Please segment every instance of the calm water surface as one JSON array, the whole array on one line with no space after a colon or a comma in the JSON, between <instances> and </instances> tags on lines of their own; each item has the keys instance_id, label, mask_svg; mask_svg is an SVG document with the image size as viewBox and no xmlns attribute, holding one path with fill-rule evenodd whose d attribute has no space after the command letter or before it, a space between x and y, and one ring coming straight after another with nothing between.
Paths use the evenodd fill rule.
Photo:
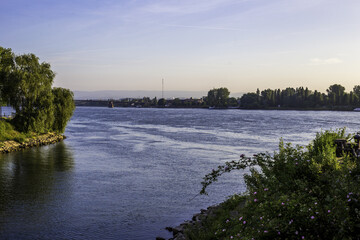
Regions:
<instances>
[{"instance_id":1,"label":"calm water surface","mask_svg":"<svg viewBox=\"0 0 360 240\"><path fill-rule=\"evenodd\" d=\"M209 196L199 196L194 198L200 190L202 177L212 169L228 160L237 160L242 152L248 155L260 152L277 150L279 138L283 137L285 141L303 145L307 144L319 131L347 126L347 132L352 133L360 130L358 112L270 111L221 110L187 109L169 109L89 108L83 107L77 109L65 133L68 138L63 142L53 145L0 156L0 239L153 239L157 236L170 237L163 227L177 225L190 218L202 208L222 201L231 194L246 190L241 178L245 172L232 173L222 177L220 181L209 188Z\"/></svg>"}]
</instances>

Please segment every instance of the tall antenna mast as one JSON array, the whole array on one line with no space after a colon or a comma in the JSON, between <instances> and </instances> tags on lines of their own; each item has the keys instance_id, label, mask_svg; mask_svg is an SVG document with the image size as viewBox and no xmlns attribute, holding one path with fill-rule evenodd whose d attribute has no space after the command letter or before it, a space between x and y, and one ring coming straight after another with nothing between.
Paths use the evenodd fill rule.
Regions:
<instances>
[{"instance_id":1,"label":"tall antenna mast","mask_svg":"<svg viewBox=\"0 0 360 240\"><path fill-rule=\"evenodd\" d=\"M162 79L162 98L164 98L164 79Z\"/></svg>"}]
</instances>

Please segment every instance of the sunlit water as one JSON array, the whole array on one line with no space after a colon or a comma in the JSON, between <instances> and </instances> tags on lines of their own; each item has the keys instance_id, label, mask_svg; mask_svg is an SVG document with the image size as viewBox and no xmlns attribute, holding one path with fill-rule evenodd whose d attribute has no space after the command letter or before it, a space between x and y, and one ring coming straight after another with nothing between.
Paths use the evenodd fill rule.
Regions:
<instances>
[{"instance_id":1,"label":"sunlit water","mask_svg":"<svg viewBox=\"0 0 360 240\"><path fill-rule=\"evenodd\" d=\"M164 228L168 226L175 226L190 218L202 208L221 202L231 194L246 191L241 177L247 171L228 174L209 188L209 196L196 196L200 190L202 177L212 169L228 160L237 160L242 153L249 155L260 152L277 150L279 138L283 137L286 142L303 145L307 144L319 131L347 126L347 133L359 131L359 112L270 111L220 110L194 109L171 109L85 108L77 108L65 134L68 138L63 142L53 145L0 156L0 239L153 239L157 236L170 237Z\"/></svg>"}]
</instances>

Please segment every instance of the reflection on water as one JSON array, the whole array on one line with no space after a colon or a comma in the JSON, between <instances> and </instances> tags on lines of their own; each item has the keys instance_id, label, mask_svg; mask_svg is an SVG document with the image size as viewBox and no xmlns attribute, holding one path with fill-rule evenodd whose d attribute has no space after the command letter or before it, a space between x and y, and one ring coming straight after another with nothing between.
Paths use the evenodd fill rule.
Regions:
<instances>
[{"instance_id":1,"label":"reflection on water","mask_svg":"<svg viewBox=\"0 0 360 240\"><path fill-rule=\"evenodd\" d=\"M70 191L71 185L69 182L71 178L71 173L74 163L72 152L67 148L65 143L61 142L56 144L43 147L28 149L23 151L0 155L0 239L7 238L12 239L13 234L23 229L22 222L30 221L34 223L34 228L38 224L44 224L41 220L42 214L39 214L38 209L42 208L42 213L55 211L50 208L56 200L58 193L65 194L59 198L63 198ZM18 224L8 225L6 219L10 219ZM15 238L20 238L17 234Z\"/></svg>"}]
</instances>

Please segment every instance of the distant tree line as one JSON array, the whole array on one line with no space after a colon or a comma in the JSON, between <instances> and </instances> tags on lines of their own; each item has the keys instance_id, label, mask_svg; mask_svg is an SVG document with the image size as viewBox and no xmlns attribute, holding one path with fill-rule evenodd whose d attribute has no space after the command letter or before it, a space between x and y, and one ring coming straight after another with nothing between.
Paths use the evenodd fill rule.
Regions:
<instances>
[{"instance_id":1,"label":"distant tree line","mask_svg":"<svg viewBox=\"0 0 360 240\"><path fill-rule=\"evenodd\" d=\"M230 93L227 88L214 88L208 92L208 95L201 98L190 98L182 99L178 98L168 99L163 98L157 99L156 97L152 98L147 97L139 98L127 98L115 100L110 98L108 101L102 100L75 100L76 106L109 106L108 102L111 102L110 106L121 107L143 107L147 108L151 107L164 108L205 108L212 107L219 108L238 107L239 105L238 99L233 97L229 97Z\"/></svg>"},{"instance_id":2,"label":"distant tree line","mask_svg":"<svg viewBox=\"0 0 360 240\"><path fill-rule=\"evenodd\" d=\"M103 106L101 107L109 106L109 102L112 102L114 107L136 107L141 108L139 107L150 108L200 108L207 107L206 103L205 103L203 98L195 98L179 99L181 98L168 99L160 98L159 101L156 97L152 98L146 97L141 98L127 98L115 100L114 99L104 100L75 100L76 106Z\"/></svg>"},{"instance_id":3,"label":"distant tree line","mask_svg":"<svg viewBox=\"0 0 360 240\"><path fill-rule=\"evenodd\" d=\"M15 112L15 116L12 120L12 124L21 132L32 132L41 133L51 131L62 133L65 129L66 124L70 119L73 113L75 106L73 98L73 94L70 90L62 88L52 88L53 81L55 74L51 69L49 63L44 62L40 63L38 57L32 54L15 55L11 49L0 47L0 103L7 104L14 108Z\"/></svg>"},{"instance_id":4,"label":"distant tree line","mask_svg":"<svg viewBox=\"0 0 360 240\"><path fill-rule=\"evenodd\" d=\"M207 106L211 107L220 108L237 107L239 104L237 99L233 97L230 97L230 92L227 88L221 87L223 88L212 88L214 89L208 91L207 97L204 98L204 100L207 104Z\"/></svg>"},{"instance_id":5,"label":"distant tree line","mask_svg":"<svg viewBox=\"0 0 360 240\"><path fill-rule=\"evenodd\" d=\"M355 107L360 107L360 85L356 85L349 93L345 92L345 87L339 84L333 84L323 93L317 90L313 91L303 87L293 88L289 87L283 90L277 89L267 89L260 91L258 88L256 92L245 93L241 98L230 97L230 91L226 88L214 88L208 91L208 95L201 98L194 98L182 99L178 98L172 99L166 99L162 98L158 100L156 97L152 99L148 97L140 98L128 98L116 100L112 100L115 107L151 107L186 108L231 108L254 109L272 109L276 108L289 109L318 109L351 110ZM109 102L98 100L77 100L75 105L82 106L107 106Z\"/></svg>"},{"instance_id":6,"label":"distant tree line","mask_svg":"<svg viewBox=\"0 0 360 240\"><path fill-rule=\"evenodd\" d=\"M262 91L259 90L245 94L240 99L240 105L242 108L257 109L281 107L284 108L326 108L326 109L351 107L360 106L360 85L356 85L349 93L345 92L345 87L339 84L332 84L326 91L326 93L322 93L316 90L312 91L307 88L302 87L294 88L287 88L282 90L278 89L266 89Z\"/></svg>"}]
</instances>

